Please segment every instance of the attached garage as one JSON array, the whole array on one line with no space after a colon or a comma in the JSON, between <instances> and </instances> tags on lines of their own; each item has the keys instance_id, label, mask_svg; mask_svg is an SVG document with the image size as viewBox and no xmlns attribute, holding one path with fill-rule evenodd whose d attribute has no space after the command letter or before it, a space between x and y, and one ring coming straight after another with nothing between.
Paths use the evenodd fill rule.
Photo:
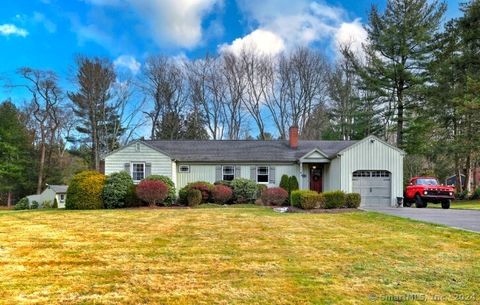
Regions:
<instances>
[{"instance_id":1,"label":"attached garage","mask_svg":"<svg viewBox=\"0 0 480 305\"><path fill-rule=\"evenodd\" d=\"M340 166L340 175L341 184L339 188L347 192L356 192L361 194L362 200L361 206L366 207L387 207L396 205L396 197L403 197L403 160L405 152L400 149L381 140L375 137L370 136L341 151L338 155Z\"/></svg>"},{"instance_id":2,"label":"attached garage","mask_svg":"<svg viewBox=\"0 0 480 305\"><path fill-rule=\"evenodd\" d=\"M362 198L362 202L361 206L381 207L390 206L391 204L392 193L391 182L391 175L389 171L371 170L361 170L353 172L352 187L353 192L359 193Z\"/></svg>"}]
</instances>

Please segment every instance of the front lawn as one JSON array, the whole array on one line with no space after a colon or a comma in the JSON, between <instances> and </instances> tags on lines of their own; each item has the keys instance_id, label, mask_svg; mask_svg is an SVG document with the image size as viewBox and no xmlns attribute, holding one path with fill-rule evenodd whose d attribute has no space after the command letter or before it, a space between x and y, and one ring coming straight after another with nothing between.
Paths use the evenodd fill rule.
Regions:
<instances>
[{"instance_id":1,"label":"front lawn","mask_svg":"<svg viewBox=\"0 0 480 305\"><path fill-rule=\"evenodd\" d=\"M245 206L237 208L160 209L77 211L0 211L0 299L2 304L22 304L29 303L52 304L276 304L470 304L480 301L480 239L478 234L367 212L335 214L281 214L266 208ZM426 301L401 302L415 297L426 298ZM477 299L466 302L460 298Z\"/></svg>"},{"instance_id":2,"label":"front lawn","mask_svg":"<svg viewBox=\"0 0 480 305\"><path fill-rule=\"evenodd\" d=\"M470 200L468 201L453 201L451 204L450 208L457 209L480 209L480 200ZM441 208L441 206L440 204L436 204L428 203L428 207L431 208Z\"/></svg>"}]
</instances>

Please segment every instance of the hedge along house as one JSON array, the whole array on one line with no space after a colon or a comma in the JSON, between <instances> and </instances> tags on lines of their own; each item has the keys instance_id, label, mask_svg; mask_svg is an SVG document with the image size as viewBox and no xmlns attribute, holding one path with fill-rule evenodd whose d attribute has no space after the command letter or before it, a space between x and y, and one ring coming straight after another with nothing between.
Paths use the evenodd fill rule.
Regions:
<instances>
[{"instance_id":1,"label":"hedge along house","mask_svg":"<svg viewBox=\"0 0 480 305\"><path fill-rule=\"evenodd\" d=\"M236 178L246 178L270 186L279 186L281 175L296 176L301 189L310 189L318 192L340 190L347 192L357 192L362 195L362 206L393 206L396 202L396 197L403 197L403 151L372 136L359 141L308 141L298 140L298 128L291 127L289 141L281 140L264 141L252 140L206 140L202 141L188 140L148 140L136 141L105 156L105 175L125 170L130 173L134 181L138 182L151 174L164 175L172 178L178 190L190 182L203 181L214 182L220 180L232 180Z\"/></svg>"}]
</instances>

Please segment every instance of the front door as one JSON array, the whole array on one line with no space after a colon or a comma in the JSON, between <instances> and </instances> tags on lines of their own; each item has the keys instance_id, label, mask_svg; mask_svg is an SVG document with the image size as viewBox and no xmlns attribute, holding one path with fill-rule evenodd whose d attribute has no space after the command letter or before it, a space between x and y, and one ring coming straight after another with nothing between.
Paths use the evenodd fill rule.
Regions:
<instances>
[{"instance_id":1,"label":"front door","mask_svg":"<svg viewBox=\"0 0 480 305\"><path fill-rule=\"evenodd\" d=\"M322 192L322 167L319 165L314 165L310 167L310 190L313 190L318 192Z\"/></svg>"}]
</instances>

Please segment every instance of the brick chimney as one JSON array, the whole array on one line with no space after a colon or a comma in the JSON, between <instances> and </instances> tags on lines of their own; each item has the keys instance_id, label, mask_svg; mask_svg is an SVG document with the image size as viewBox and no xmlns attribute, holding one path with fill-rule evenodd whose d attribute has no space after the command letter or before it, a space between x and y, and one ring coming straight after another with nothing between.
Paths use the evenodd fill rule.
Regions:
<instances>
[{"instance_id":1,"label":"brick chimney","mask_svg":"<svg viewBox=\"0 0 480 305\"><path fill-rule=\"evenodd\" d=\"M289 143L291 148L296 149L298 148L298 143L299 139L298 128L297 126L291 126L289 130Z\"/></svg>"}]
</instances>

